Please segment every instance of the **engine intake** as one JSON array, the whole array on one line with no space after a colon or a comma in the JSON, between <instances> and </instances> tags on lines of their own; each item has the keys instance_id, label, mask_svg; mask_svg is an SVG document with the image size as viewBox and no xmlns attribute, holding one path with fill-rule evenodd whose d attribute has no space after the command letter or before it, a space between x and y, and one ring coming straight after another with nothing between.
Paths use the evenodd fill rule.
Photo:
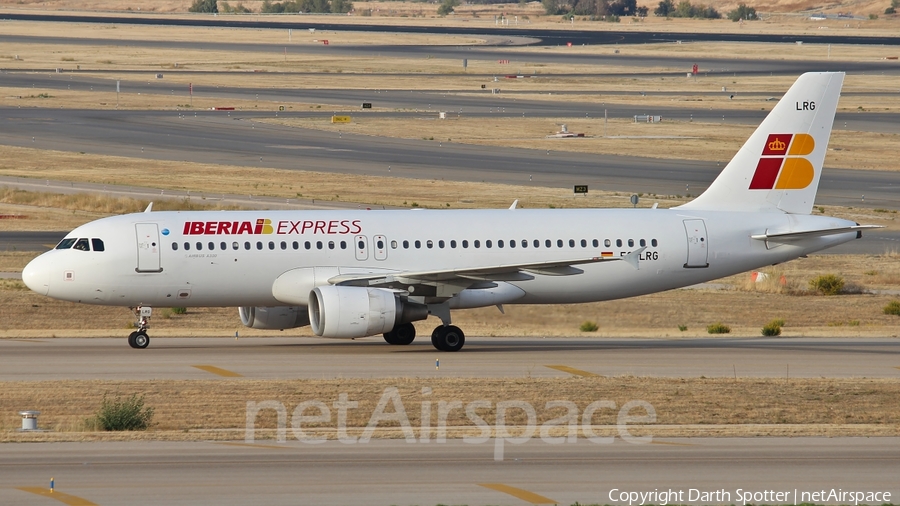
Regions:
<instances>
[{"instance_id":1,"label":"engine intake","mask_svg":"<svg viewBox=\"0 0 900 506\"><path fill-rule=\"evenodd\" d=\"M369 336L389 332L398 324L426 319L428 315L427 306L403 301L392 291L378 288L343 286L320 286L311 291L309 297L309 319L313 332L319 336L335 338L352 338Z\"/></svg>"},{"instance_id":2,"label":"engine intake","mask_svg":"<svg viewBox=\"0 0 900 506\"><path fill-rule=\"evenodd\" d=\"M240 307L239 312L242 324L250 328L269 330L282 330L288 328L294 328L309 325L308 312L303 308L299 306L281 306L279 307Z\"/></svg>"}]
</instances>

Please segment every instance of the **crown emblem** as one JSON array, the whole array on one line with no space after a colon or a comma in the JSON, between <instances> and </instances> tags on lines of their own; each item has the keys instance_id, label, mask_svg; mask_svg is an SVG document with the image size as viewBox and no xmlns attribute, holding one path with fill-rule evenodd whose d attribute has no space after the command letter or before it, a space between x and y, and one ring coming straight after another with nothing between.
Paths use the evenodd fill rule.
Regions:
<instances>
[{"instance_id":1,"label":"crown emblem","mask_svg":"<svg viewBox=\"0 0 900 506\"><path fill-rule=\"evenodd\" d=\"M776 138L775 140L771 141L768 145L769 150L774 151L782 151L786 148L786 144L782 141L780 139Z\"/></svg>"}]
</instances>

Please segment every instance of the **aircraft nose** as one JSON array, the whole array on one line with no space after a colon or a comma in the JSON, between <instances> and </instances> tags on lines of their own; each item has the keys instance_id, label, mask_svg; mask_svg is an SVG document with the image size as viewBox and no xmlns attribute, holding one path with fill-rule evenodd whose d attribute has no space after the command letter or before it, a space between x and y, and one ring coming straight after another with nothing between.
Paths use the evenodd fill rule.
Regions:
<instances>
[{"instance_id":1,"label":"aircraft nose","mask_svg":"<svg viewBox=\"0 0 900 506\"><path fill-rule=\"evenodd\" d=\"M49 293L50 275L50 264L45 255L41 255L28 263L22 273L23 282L33 291L45 296Z\"/></svg>"}]
</instances>

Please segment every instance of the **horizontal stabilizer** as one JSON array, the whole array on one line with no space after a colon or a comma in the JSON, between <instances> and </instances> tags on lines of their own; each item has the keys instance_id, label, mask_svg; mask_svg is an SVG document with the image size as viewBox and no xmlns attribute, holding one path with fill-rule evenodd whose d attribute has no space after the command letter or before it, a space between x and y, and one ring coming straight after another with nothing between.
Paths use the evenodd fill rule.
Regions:
<instances>
[{"instance_id":1,"label":"horizontal stabilizer","mask_svg":"<svg viewBox=\"0 0 900 506\"><path fill-rule=\"evenodd\" d=\"M858 225L854 226L804 231L778 233L771 233L751 235L751 239L760 240L785 241L806 239L804 238L818 237L841 234L856 231L861 231L867 229L885 228L883 226L873 225Z\"/></svg>"}]
</instances>

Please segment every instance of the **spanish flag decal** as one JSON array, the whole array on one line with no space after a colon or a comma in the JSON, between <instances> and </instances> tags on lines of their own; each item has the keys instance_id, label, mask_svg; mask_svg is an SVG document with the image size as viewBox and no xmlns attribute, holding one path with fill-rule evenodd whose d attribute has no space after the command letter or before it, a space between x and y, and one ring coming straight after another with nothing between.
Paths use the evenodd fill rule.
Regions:
<instances>
[{"instance_id":1,"label":"spanish flag decal","mask_svg":"<svg viewBox=\"0 0 900 506\"><path fill-rule=\"evenodd\" d=\"M802 189L808 187L814 177L814 168L805 156L811 154L815 147L815 140L808 134L800 133L796 134L769 134L755 172L748 188L752 190L791 189Z\"/></svg>"}]
</instances>

